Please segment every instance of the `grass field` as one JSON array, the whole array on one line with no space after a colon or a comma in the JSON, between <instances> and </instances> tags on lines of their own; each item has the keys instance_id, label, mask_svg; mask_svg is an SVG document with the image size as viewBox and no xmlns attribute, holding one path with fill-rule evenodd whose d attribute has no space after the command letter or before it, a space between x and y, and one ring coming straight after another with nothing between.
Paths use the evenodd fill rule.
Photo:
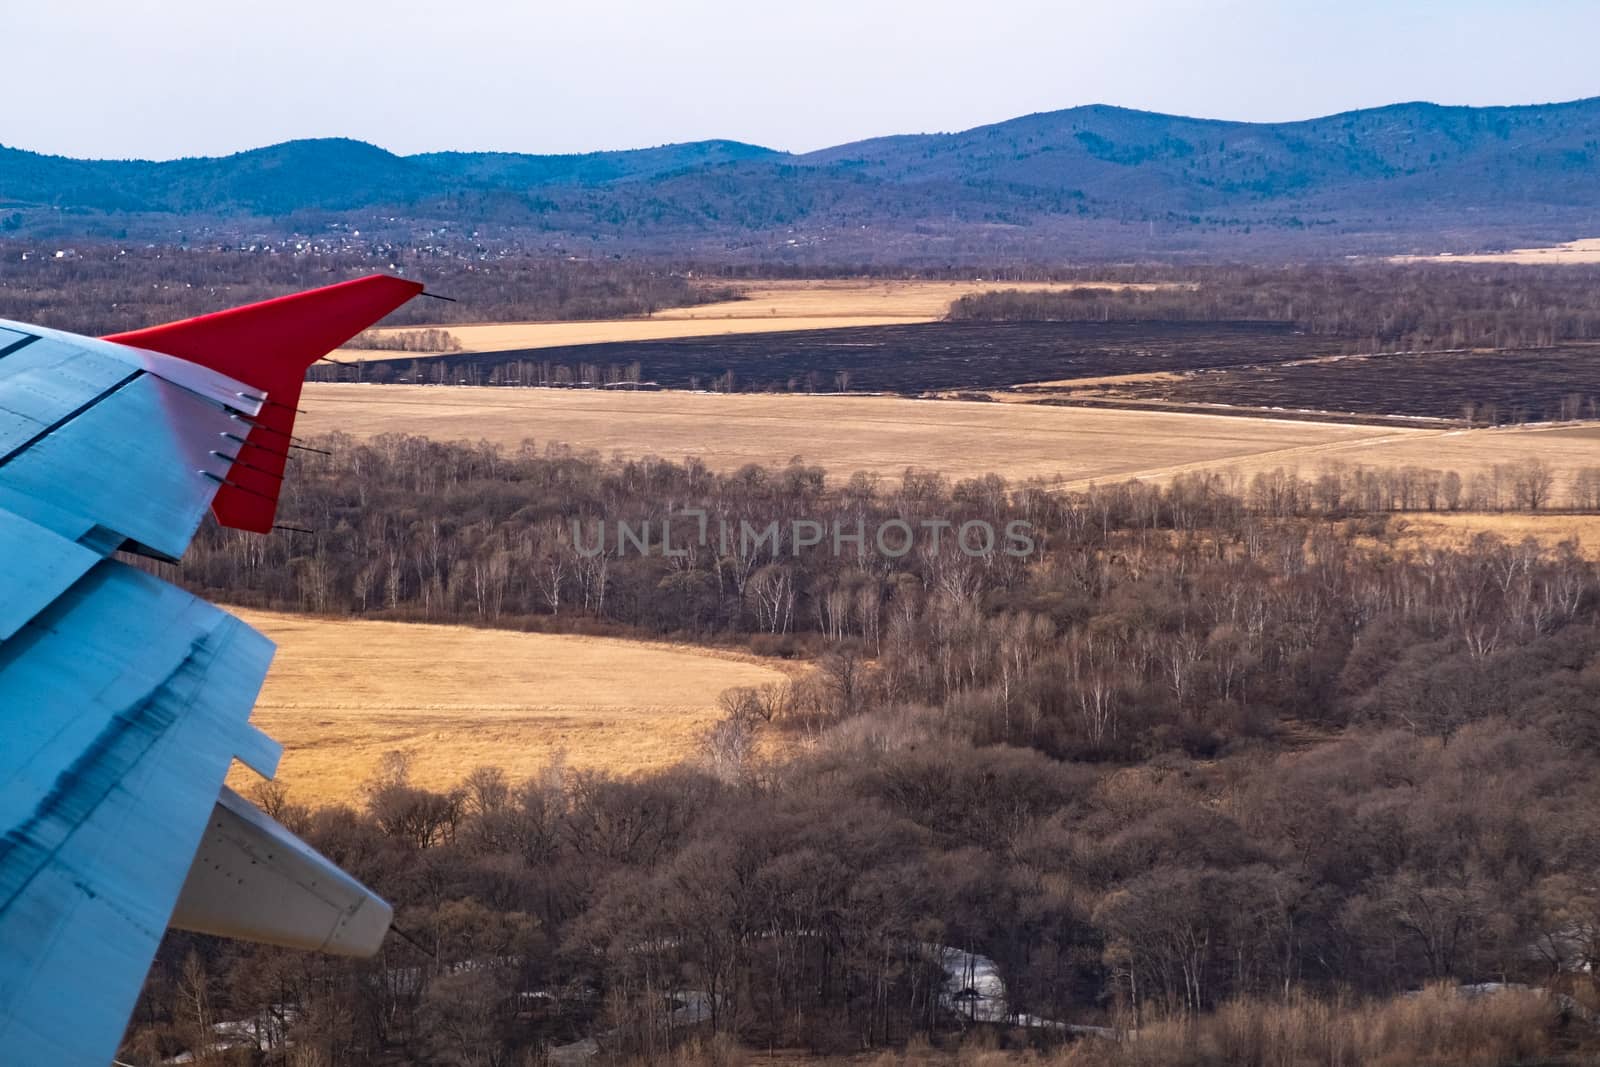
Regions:
<instances>
[{"instance_id":1,"label":"grass field","mask_svg":"<svg viewBox=\"0 0 1600 1067\"><path fill-rule=\"evenodd\" d=\"M958 478L996 472L1014 480L1041 478L1073 485L1269 456L1282 456L1285 463L1373 448L1377 442L1402 441L1426 431L1257 418L860 396L612 392L573 390L311 384L307 386L299 428L305 434L341 430L359 437L399 431L445 440L486 440L513 448L525 439L628 455L655 454L675 461L694 454L715 469L728 470L750 463L783 465L796 455L840 478L860 470L897 478L907 467L934 469Z\"/></svg>"},{"instance_id":2,"label":"grass field","mask_svg":"<svg viewBox=\"0 0 1600 1067\"><path fill-rule=\"evenodd\" d=\"M595 321L483 323L444 326L461 343L463 352L515 350L629 341L664 340L703 336L904 324L942 319L953 301L966 294L994 289L1052 290L1111 287L1074 283L839 280L795 280L737 284L745 299L661 310L648 318ZM392 351L340 349L333 358L348 362L396 357ZM399 327L374 331L378 335L415 328Z\"/></svg>"},{"instance_id":3,"label":"grass field","mask_svg":"<svg viewBox=\"0 0 1600 1067\"><path fill-rule=\"evenodd\" d=\"M1600 424L1464 430L1417 429L1220 415L859 396L616 392L573 390L308 384L300 427L305 434L342 430L358 437L401 431L444 440L486 440L513 448L524 440L633 456L652 454L676 460L693 454L720 471L750 463L784 464L796 456L841 478L859 470L895 477L912 465L963 478L994 471L1014 481L1040 477L1067 489L1129 476L1157 480L1203 468L1230 468L1246 476L1283 467L1310 476L1331 465L1452 469L1464 475L1496 465L1541 458L1557 472L1557 494L1564 493L1570 472L1600 463Z\"/></svg>"},{"instance_id":4,"label":"grass field","mask_svg":"<svg viewBox=\"0 0 1600 1067\"><path fill-rule=\"evenodd\" d=\"M1498 253L1448 254L1425 256L1412 255L1391 257L1394 262L1460 263L1495 263L1552 265L1600 263L1600 238L1585 238L1550 247L1515 249Z\"/></svg>"},{"instance_id":5,"label":"grass field","mask_svg":"<svg viewBox=\"0 0 1600 1067\"><path fill-rule=\"evenodd\" d=\"M1406 516L1403 543L1429 543L1452 547L1462 546L1478 533L1489 532L1515 543L1531 537L1548 548L1568 539L1577 540L1580 552L1587 558L1600 560L1600 515L1469 513L1453 513L1444 515Z\"/></svg>"},{"instance_id":6,"label":"grass field","mask_svg":"<svg viewBox=\"0 0 1600 1067\"><path fill-rule=\"evenodd\" d=\"M1513 464L1540 458L1556 473L1555 491L1559 499L1568 491L1571 473L1579 468L1600 464L1600 422L1574 425L1414 432L1349 448L1307 450L1301 454L1254 456L1232 464L1245 476L1275 467L1294 468L1310 475L1327 462L1376 467L1414 467L1456 471L1465 477L1498 464Z\"/></svg>"},{"instance_id":7,"label":"grass field","mask_svg":"<svg viewBox=\"0 0 1600 1067\"><path fill-rule=\"evenodd\" d=\"M654 319L765 318L776 316L797 318L878 316L908 319L942 319L956 299L970 294L994 290L1057 291L1086 288L1152 288L1152 284L1023 282L997 281L860 280L856 279L822 280L807 279L736 284L744 299L695 307L667 309L656 313Z\"/></svg>"},{"instance_id":8,"label":"grass field","mask_svg":"<svg viewBox=\"0 0 1600 1067\"><path fill-rule=\"evenodd\" d=\"M537 634L387 622L319 619L250 611L236 611L280 646L252 722L286 746L278 777L295 801L359 801L362 787L390 751L407 753L415 783L447 788L480 764L500 766L514 779L536 773L559 752L573 768L602 767L617 773L664 767L694 754L698 736L718 717L717 698L726 688L782 681L784 673L754 657L697 648L616 639ZM229 783L245 790L258 779L253 773L236 767Z\"/></svg>"}]
</instances>

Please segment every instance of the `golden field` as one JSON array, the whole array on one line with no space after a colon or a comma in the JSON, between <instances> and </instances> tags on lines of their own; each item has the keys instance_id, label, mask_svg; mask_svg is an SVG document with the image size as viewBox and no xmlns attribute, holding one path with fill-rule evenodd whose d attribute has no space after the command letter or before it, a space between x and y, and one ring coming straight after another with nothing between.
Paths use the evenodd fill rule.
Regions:
<instances>
[{"instance_id":1,"label":"golden field","mask_svg":"<svg viewBox=\"0 0 1600 1067\"><path fill-rule=\"evenodd\" d=\"M1493 513L1450 513L1434 515L1407 515L1403 519L1402 543L1431 544L1447 547L1462 547L1479 533L1492 533L1514 543L1530 537L1545 547L1552 547L1566 540L1576 540L1581 554L1590 559L1600 559L1600 515Z\"/></svg>"},{"instance_id":2,"label":"golden field","mask_svg":"<svg viewBox=\"0 0 1600 1067\"><path fill-rule=\"evenodd\" d=\"M1311 450L1301 454L1263 455L1249 457L1231 465L1244 475L1280 467L1311 475L1329 463L1378 467L1413 467L1456 471L1464 477L1500 464L1516 464L1539 458L1549 465L1556 476L1555 489L1558 499L1567 493L1571 474L1579 468L1600 465L1600 423L1513 428L1432 430L1418 430L1355 448Z\"/></svg>"},{"instance_id":3,"label":"golden field","mask_svg":"<svg viewBox=\"0 0 1600 1067\"><path fill-rule=\"evenodd\" d=\"M1390 257L1393 262L1489 263L1551 265L1600 263L1600 238L1586 238L1548 247L1515 249L1497 253L1447 254L1421 256L1411 255Z\"/></svg>"},{"instance_id":4,"label":"golden field","mask_svg":"<svg viewBox=\"0 0 1600 1067\"><path fill-rule=\"evenodd\" d=\"M559 753L570 768L602 768L618 773L666 767L694 754L699 735L720 716L716 700L725 689L783 681L786 674L756 657L701 648L609 638L537 634L418 624L326 619L243 610L234 612L278 643L279 649L251 721L286 747L278 776L295 802L360 802L363 786L390 751L406 753L415 783L437 789L453 785L478 765L498 765L514 780L539 772ZM243 791L259 780L251 771L236 766L229 783Z\"/></svg>"},{"instance_id":5,"label":"golden field","mask_svg":"<svg viewBox=\"0 0 1600 1067\"><path fill-rule=\"evenodd\" d=\"M908 466L936 470L956 478L995 472L1012 481L1040 478L1066 490L1133 477L1156 481L1203 469L1228 469L1243 478L1280 468L1312 476L1331 466L1415 467L1457 471L1465 477L1493 466L1542 459L1555 471L1558 498L1566 492L1568 476L1580 467L1600 465L1600 423L1488 429L1430 429L1179 412L866 396L660 392L307 383L299 429L306 434L338 430L363 438L396 431L445 440L489 441L513 449L525 440L628 456L697 457L715 470L733 470L744 464L783 465L796 456L841 478L859 470L897 478Z\"/></svg>"},{"instance_id":6,"label":"golden field","mask_svg":"<svg viewBox=\"0 0 1600 1067\"><path fill-rule=\"evenodd\" d=\"M1122 287L1114 284L1013 282L850 280L797 280L734 284L745 295L743 299L661 310L647 318L589 321L482 323L441 326L461 343L463 353L752 333L918 323L942 319L953 302L961 296L994 289L1049 290ZM341 349L333 357L345 362L406 357L393 351ZM374 334L402 332L413 327L375 329Z\"/></svg>"},{"instance_id":7,"label":"golden field","mask_svg":"<svg viewBox=\"0 0 1600 1067\"><path fill-rule=\"evenodd\" d=\"M883 317L914 321L943 318L954 301L965 295L996 290L1063 291L1076 289L1151 288L1151 283L1029 282L994 280L954 281L906 280L810 279L734 284L744 298L733 301L657 311L652 319L669 319Z\"/></svg>"},{"instance_id":8,"label":"golden field","mask_svg":"<svg viewBox=\"0 0 1600 1067\"><path fill-rule=\"evenodd\" d=\"M748 463L782 466L797 456L841 478L859 470L897 478L908 467L934 469L957 478L996 472L1011 480L1045 479L1067 486L1139 476L1164 476L1199 467L1276 458L1278 466L1367 453L1387 443L1434 436L1435 431L1202 414L835 395L730 394L309 383L298 430L310 434L341 430L361 438L396 431L445 440L490 441L513 449L524 440L634 456L652 454L676 461L693 454L716 470L731 470Z\"/></svg>"},{"instance_id":9,"label":"golden field","mask_svg":"<svg viewBox=\"0 0 1600 1067\"><path fill-rule=\"evenodd\" d=\"M841 478L859 470L896 478L909 466L935 470L957 478L995 472L1012 481L1040 478L1066 490L1133 477L1156 481L1203 469L1228 469L1243 477L1283 468L1309 477L1332 466L1416 467L1459 471L1464 477L1493 466L1542 459L1555 471L1557 496L1566 493L1568 476L1580 467L1600 465L1600 423L1490 429L1429 429L1176 412L868 396L654 392L307 383L301 433L345 432L363 438L396 431L445 440L489 441L513 449L525 440L628 456L697 457L715 470L731 470L745 464L784 465L796 456Z\"/></svg>"},{"instance_id":10,"label":"golden field","mask_svg":"<svg viewBox=\"0 0 1600 1067\"><path fill-rule=\"evenodd\" d=\"M804 317L672 319L666 318L454 325L443 328L461 343L461 352L480 352L596 344L623 341L649 341L720 335L900 324L933 320L928 318L881 316ZM410 358L424 353L406 353L380 349L337 349L331 357L344 362Z\"/></svg>"}]
</instances>

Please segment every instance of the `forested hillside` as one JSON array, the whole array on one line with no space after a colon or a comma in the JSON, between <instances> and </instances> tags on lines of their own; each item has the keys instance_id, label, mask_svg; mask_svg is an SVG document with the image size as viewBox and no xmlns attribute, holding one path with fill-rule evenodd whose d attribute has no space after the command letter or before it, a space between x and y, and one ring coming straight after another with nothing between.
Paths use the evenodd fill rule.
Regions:
<instances>
[{"instance_id":1,"label":"forested hillside","mask_svg":"<svg viewBox=\"0 0 1600 1067\"><path fill-rule=\"evenodd\" d=\"M0 224L12 232L51 237L169 234L178 220L196 232L232 240L358 229L400 239L683 252L693 249L740 256L921 262L968 261L977 251L1054 257L1144 252L1212 254L1431 250L1579 237L1600 228L1595 179L1600 163L1600 100L1489 109L1402 104L1293 123L1256 124L1187 118L1096 105L1033 115L957 133L885 137L798 155L724 140L574 156L442 151L404 157L352 140L293 141L224 157L159 162L74 160L0 148Z\"/></svg>"}]
</instances>

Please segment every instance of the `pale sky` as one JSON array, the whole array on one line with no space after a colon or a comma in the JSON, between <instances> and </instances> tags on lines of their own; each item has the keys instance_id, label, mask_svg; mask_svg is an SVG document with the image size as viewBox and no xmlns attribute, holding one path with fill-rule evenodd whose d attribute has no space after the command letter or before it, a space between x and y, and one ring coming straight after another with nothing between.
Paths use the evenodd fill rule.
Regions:
<instances>
[{"instance_id":1,"label":"pale sky","mask_svg":"<svg viewBox=\"0 0 1600 1067\"><path fill-rule=\"evenodd\" d=\"M1593 50L1600 37L1600 3L1595 0L1266 2L1262 0L924 0L897 4L870 0L624 0L548 3L537 0L265 0L0 0L0 19L7 41L0 144L52 153L109 158L221 154L298 137L349 136L404 153L441 149L576 152L725 137L798 152L883 134L956 130L1037 111L1098 102L1206 117L1264 121L1290 120L1406 100L1478 105L1545 102L1600 95Z\"/></svg>"}]
</instances>

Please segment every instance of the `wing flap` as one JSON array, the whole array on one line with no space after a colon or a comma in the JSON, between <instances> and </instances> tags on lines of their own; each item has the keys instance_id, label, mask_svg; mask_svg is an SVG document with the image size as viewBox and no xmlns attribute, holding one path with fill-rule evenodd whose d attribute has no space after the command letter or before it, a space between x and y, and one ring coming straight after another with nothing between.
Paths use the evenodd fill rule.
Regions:
<instances>
[{"instance_id":1,"label":"wing flap","mask_svg":"<svg viewBox=\"0 0 1600 1067\"><path fill-rule=\"evenodd\" d=\"M174 927L204 933L343 955L369 956L381 946L392 916L391 906L233 791L223 787L170 922Z\"/></svg>"},{"instance_id":2,"label":"wing flap","mask_svg":"<svg viewBox=\"0 0 1600 1067\"><path fill-rule=\"evenodd\" d=\"M136 373L139 368L106 353L50 338L44 338L0 360L0 463L28 446L34 441Z\"/></svg>"},{"instance_id":3,"label":"wing flap","mask_svg":"<svg viewBox=\"0 0 1600 1067\"><path fill-rule=\"evenodd\" d=\"M0 510L0 560L29 560L27 568L10 567L0 570L0 643L13 636L101 560L101 555L5 510Z\"/></svg>"},{"instance_id":4,"label":"wing flap","mask_svg":"<svg viewBox=\"0 0 1600 1067\"><path fill-rule=\"evenodd\" d=\"M25 709L29 713L7 716L0 754L0 828L10 830L29 818L81 754L104 747L117 730L119 717L133 716L152 695L177 683L183 665L226 634L247 633L258 651L259 665L235 678L216 678L212 685L243 706L227 729L213 723L230 760L236 748L258 744L246 720L271 658L272 644L228 614L169 584L115 561L103 561L17 634L0 645L0 709Z\"/></svg>"},{"instance_id":5,"label":"wing flap","mask_svg":"<svg viewBox=\"0 0 1600 1067\"><path fill-rule=\"evenodd\" d=\"M210 401L155 376L136 371L120 387L79 410L69 424L42 437L0 463L0 490L8 490L12 500L46 502L51 510L73 518L69 526L54 525L55 532L76 541L86 529L101 526L173 560L183 554L217 490L229 480L231 462L220 447L229 440L222 435L249 429L239 417ZM43 526L60 522L37 511L27 516Z\"/></svg>"}]
</instances>

